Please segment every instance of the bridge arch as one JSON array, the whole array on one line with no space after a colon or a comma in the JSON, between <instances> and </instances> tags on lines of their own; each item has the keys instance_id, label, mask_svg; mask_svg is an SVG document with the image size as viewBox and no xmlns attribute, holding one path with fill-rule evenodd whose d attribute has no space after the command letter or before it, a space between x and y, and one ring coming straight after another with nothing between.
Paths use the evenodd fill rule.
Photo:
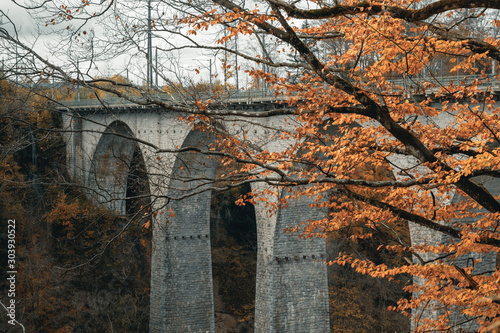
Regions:
<instances>
[{"instance_id":1,"label":"bridge arch","mask_svg":"<svg viewBox=\"0 0 500 333\"><path fill-rule=\"evenodd\" d=\"M132 215L140 210L141 206L147 206L150 202L149 194L150 196L149 181L146 166L140 147L132 131L124 122L117 120L108 125L101 136L95 148L92 158L88 178L88 182L92 195L96 198L98 202L104 203L108 208L117 212L123 215Z\"/></svg>"},{"instance_id":2,"label":"bridge arch","mask_svg":"<svg viewBox=\"0 0 500 333\"><path fill-rule=\"evenodd\" d=\"M210 224L211 184L218 166L217 161L193 150L180 152L176 157L170 176L168 196L179 200L171 200L168 206L176 215L165 213L163 220L157 219L153 232L153 258L152 266L150 332L215 332L213 282L211 255ZM307 198L290 204L287 209L278 211L275 216L267 216L262 206L255 208L258 247L257 262L255 331L262 332L307 331L328 332L328 293L326 277L326 267L316 260L325 254L324 240L297 241L282 233L286 227L314 217L308 213L310 203ZM188 133L181 148L208 148L216 139L206 132L195 129Z\"/></svg>"}]
</instances>

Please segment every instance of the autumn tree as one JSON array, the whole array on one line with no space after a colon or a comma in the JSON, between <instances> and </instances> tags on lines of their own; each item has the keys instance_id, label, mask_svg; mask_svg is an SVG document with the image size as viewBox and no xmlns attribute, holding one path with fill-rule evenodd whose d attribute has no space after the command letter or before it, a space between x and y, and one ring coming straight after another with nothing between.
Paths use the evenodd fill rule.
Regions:
<instances>
[{"instance_id":1,"label":"autumn tree","mask_svg":"<svg viewBox=\"0 0 500 333\"><path fill-rule=\"evenodd\" d=\"M152 105L185 113L187 122L201 120L204 127L219 137L220 145L214 150L202 152L222 157L222 164L236 159L243 167L233 173L279 188L295 188L280 200L281 205L295 196L308 195L318 197L318 204L329 208L329 218L310 222L305 229L289 228L304 237L320 236L353 225L363 225L357 238L366 238L382 230L391 236L380 249L410 253L406 260L394 267L349 255L339 255L333 263L352 266L359 272L379 278L392 278L403 273L411 274L419 283L408 287L414 298L398 302L397 310L414 310L414 330L456 330L474 321L482 331L500 326L498 298L498 270L479 271L480 261L499 252L500 238L498 231L500 204L498 200L499 156L499 110L496 106L497 78L491 75L493 64L500 60L499 42L497 38L499 2L494 0L476 1L454 0L418 1L307 1L264 0L252 2L233 0L193 1L158 1L153 4L151 21L144 19L147 7L130 9L128 3L52 1L29 0L21 5L32 9L41 26L62 31L64 38L58 45L60 60L50 57L35 44L21 40L5 16L0 34L10 75L46 77L108 92L137 103ZM252 78L266 81L277 97L286 97L291 108L253 114L214 107L214 97L193 104L189 98L171 103L139 85L106 79L106 86L91 70L92 64L120 55L127 58L131 68L147 60L162 80L175 86L162 64L155 66L144 42L150 29L154 35L154 42L165 56L188 49L228 53L239 57L241 66ZM246 117L265 117L279 114L294 117L294 129L275 136L296 143L281 151L268 151L251 143L226 137L211 121L227 115ZM408 222L415 231L428 236L409 244L398 234ZM430 306L440 308L437 317L418 317L419 309ZM375 170L385 170L394 176L381 181L373 177ZM468 267L456 264L467 256L472 260ZM435 74L437 69L451 76L444 80ZM103 30L90 29L95 20ZM240 48L230 43L238 35ZM290 55L299 55L302 61L291 61ZM440 239L440 243L430 244L426 239ZM289 79L299 71L300 81ZM480 35L475 31L479 21L482 27ZM137 93L123 92L127 87Z\"/></svg>"}]
</instances>

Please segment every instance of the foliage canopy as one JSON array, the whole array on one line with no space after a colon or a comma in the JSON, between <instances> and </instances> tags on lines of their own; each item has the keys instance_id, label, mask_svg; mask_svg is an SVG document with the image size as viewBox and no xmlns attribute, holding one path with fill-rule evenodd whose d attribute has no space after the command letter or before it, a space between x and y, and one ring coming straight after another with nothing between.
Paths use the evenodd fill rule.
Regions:
<instances>
[{"instance_id":1,"label":"foliage canopy","mask_svg":"<svg viewBox=\"0 0 500 333\"><path fill-rule=\"evenodd\" d=\"M252 182L263 182L270 186L259 195L279 193L276 188L291 189L288 194L279 198L281 204L296 196L307 195L317 197L317 205L328 208L329 214L325 219L310 222L301 232L304 237L320 236L351 226L364 225L353 237L366 238L377 233L392 235L384 246L387 250L412 252L413 259L399 266L392 267L347 255L338 257L335 263L353 265L359 272L386 279L406 272L427 282L406 288L415 295L411 301L401 300L397 309L404 311L435 301L446 309L455 309L470 318L475 318L483 330L500 326L498 295L499 270L476 273L472 267L458 267L453 260L472 253L498 253L500 245L498 225L500 210L498 182L500 174L500 110L496 105L498 90L496 64L500 59L498 35L500 2L495 0L475 1L456 0L416 1L387 0L381 1L264 0L158 1L153 4L152 18L149 22L132 11L127 3L82 1L31 0L26 2L45 26L64 31L67 39L59 44L63 61L59 62L19 39L12 29L0 31L0 37L7 51L17 48L22 60L6 62L6 73L31 79L48 77L117 95L138 103L155 105L186 114L185 121L201 123L220 138L216 150L204 152L215 155L225 164L236 161L243 166L229 175ZM175 70L165 65L153 66L154 72L182 97L174 103L157 98L150 87L121 80L105 79L92 74L91 64L120 55L129 59L131 66L138 57L128 52L137 48L146 55L145 41L150 28L159 50L174 65L176 60L170 56L186 48L225 53L223 68L243 71L256 81L263 82L293 107L255 114L214 108L215 98L193 100L178 84L169 75ZM227 115L245 118L279 115L293 119L293 130L279 132L272 138L294 142L284 150L275 151L246 142L244 137L226 137L211 121ZM408 221L445 239L441 244L408 243L397 237ZM435 320L419 320L418 330L446 330L458 323L450 321L450 311L446 310ZM91 29L94 20L102 28ZM238 66L230 59L239 59Z\"/></svg>"}]
</instances>

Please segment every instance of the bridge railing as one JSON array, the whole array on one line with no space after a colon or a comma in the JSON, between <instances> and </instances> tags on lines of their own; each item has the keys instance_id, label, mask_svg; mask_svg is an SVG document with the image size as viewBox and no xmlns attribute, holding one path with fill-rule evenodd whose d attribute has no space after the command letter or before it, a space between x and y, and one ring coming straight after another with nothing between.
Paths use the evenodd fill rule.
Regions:
<instances>
[{"instance_id":1,"label":"bridge railing","mask_svg":"<svg viewBox=\"0 0 500 333\"><path fill-rule=\"evenodd\" d=\"M279 100L284 100L284 97L275 97L275 90L268 88L266 89L227 90L221 91L210 94L208 92L204 92L191 95L187 94L173 94L158 92L154 91L150 93L149 98L152 98L170 102L179 102L202 100L213 99L215 94L217 96L216 101L234 103L249 103L262 101ZM125 98L115 97L105 97L98 99L79 99L63 100L58 102L69 107L76 106L80 107L85 106L91 107L94 106L101 106L101 104L118 106L123 105L129 105L133 103ZM134 96L130 95L131 99L142 101L146 101L148 97L141 96Z\"/></svg>"},{"instance_id":2,"label":"bridge railing","mask_svg":"<svg viewBox=\"0 0 500 333\"><path fill-rule=\"evenodd\" d=\"M247 104L264 101L269 101L284 100L287 98L275 95L275 90L269 88L258 88L254 89L245 89L237 90L229 89L210 94L209 92L198 92L192 95L186 94L170 94L159 91L152 91L149 97L168 102L176 102L194 101L198 99L205 100L217 95L216 101L231 103L247 103ZM456 86L461 85L469 85L475 82L479 82L478 87L482 89L491 87L494 90L500 90L500 82L496 80L495 75L490 74L485 76L477 75L458 75L453 75L434 77L415 77L407 76L403 78L388 80L398 87L405 88L414 93L424 93L421 88L424 83L433 83L435 87L426 89L425 93L431 93L436 92L440 85L448 85L452 83ZM106 97L99 99L77 99L58 101L67 107L97 107L103 105L124 106L134 104L125 98L113 97ZM131 98L141 101L147 101L146 97L138 96L131 96Z\"/></svg>"},{"instance_id":3,"label":"bridge railing","mask_svg":"<svg viewBox=\"0 0 500 333\"><path fill-rule=\"evenodd\" d=\"M489 74L484 76L480 75L471 75L458 74L454 75L440 76L415 77L407 76L403 78L390 80L394 85L402 87L415 86L420 86L426 82L430 83L434 83L436 88L439 88L440 84L446 86L452 83L456 86L461 85L470 85L475 82L478 82L478 87L482 88L487 87L498 87L500 82L496 80L495 75Z\"/></svg>"}]
</instances>

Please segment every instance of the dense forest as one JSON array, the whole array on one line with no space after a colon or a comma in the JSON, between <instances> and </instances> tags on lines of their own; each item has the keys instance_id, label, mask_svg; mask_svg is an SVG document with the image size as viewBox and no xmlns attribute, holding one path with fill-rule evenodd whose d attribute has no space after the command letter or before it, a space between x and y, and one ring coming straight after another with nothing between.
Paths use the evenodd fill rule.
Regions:
<instances>
[{"instance_id":1,"label":"dense forest","mask_svg":"<svg viewBox=\"0 0 500 333\"><path fill-rule=\"evenodd\" d=\"M1 289L6 291L6 259L7 220L16 219L16 320L25 326L26 332L146 332L148 327L150 251L151 230L144 227L144 222L133 223L124 228L125 219L97 206L88 199L84 189L72 185L65 168L65 149L60 130L62 126L61 115L54 111L52 107L30 91L15 87L4 80L0 80L0 133L1 138L0 155L0 223L2 244L0 257L2 268L0 272ZM7 318L2 311L0 332L20 332L20 326L7 325Z\"/></svg>"}]
</instances>

